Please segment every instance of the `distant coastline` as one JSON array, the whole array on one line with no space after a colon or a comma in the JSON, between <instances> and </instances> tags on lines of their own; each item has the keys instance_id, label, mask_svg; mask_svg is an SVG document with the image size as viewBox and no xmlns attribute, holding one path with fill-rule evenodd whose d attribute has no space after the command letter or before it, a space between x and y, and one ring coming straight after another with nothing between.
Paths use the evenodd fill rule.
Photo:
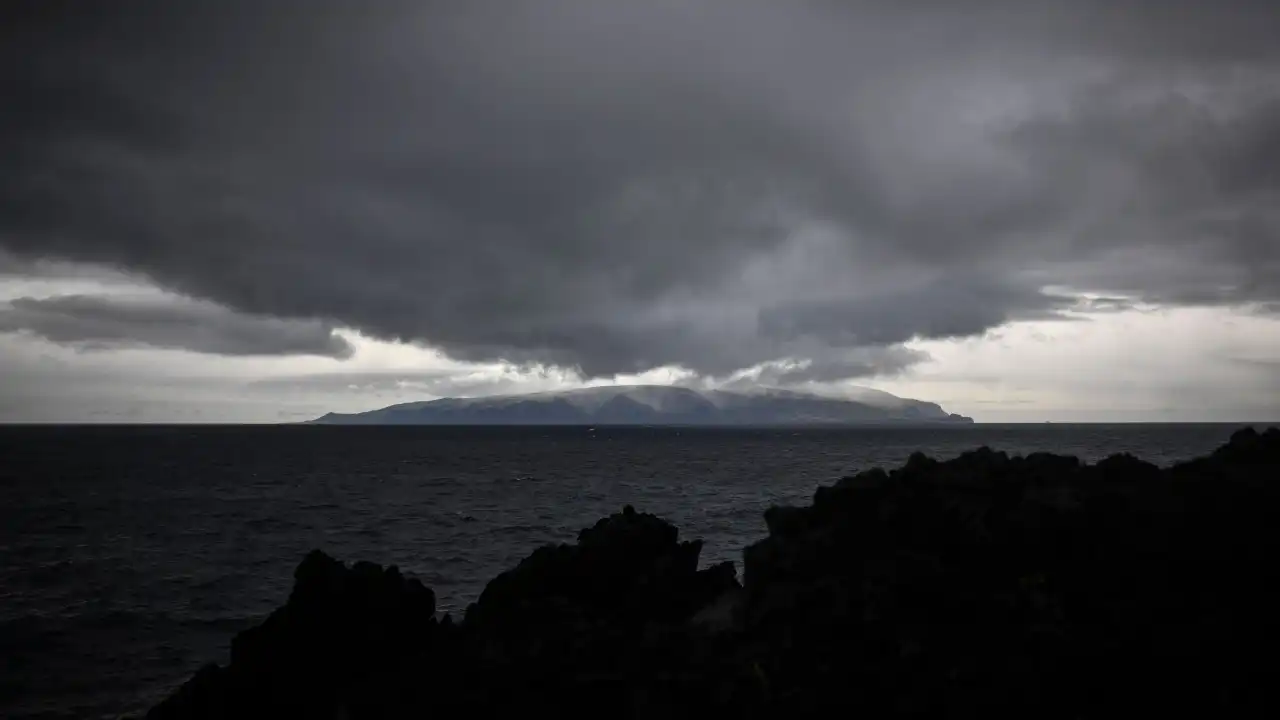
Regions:
<instances>
[{"instance_id":1,"label":"distant coastline","mask_svg":"<svg viewBox=\"0 0 1280 720\"><path fill-rule=\"evenodd\" d=\"M381 422L350 422L336 421L356 416L345 414L331 413L316 419L281 423L276 425L355 427L398 427L495 428L515 428L540 427L591 430L595 428L624 429L705 429L747 430L751 429L774 430L809 430L867 428L961 428L990 424L978 422L968 417L952 420L940 420L844 422L797 421L761 422L709 422L693 423L671 422L647 423L614 422L610 421L592 423L578 422L408 422L401 423ZM1044 423L1027 422L1023 423L1002 423L1012 425L1036 425ZM1242 423L1209 423L1236 426ZM1105 423L1079 423L1084 425ZM1170 423L1175 424L1198 424L1194 423Z\"/></svg>"},{"instance_id":2,"label":"distant coastline","mask_svg":"<svg viewBox=\"0 0 1280 720\"><path fill-rule=\"evenodd\" d=\"M936 403L904 398L864 388L854 397L833 397L768 388L747 391L697 390L682 387L641 385L595 387L558 392L471 398L449 398L400 404L362 413L330 413L307 422L311 424L362 425L539 426L758 427L938 426L974 423L972 418L946 412Z\"/></svg>"}]
</instances>

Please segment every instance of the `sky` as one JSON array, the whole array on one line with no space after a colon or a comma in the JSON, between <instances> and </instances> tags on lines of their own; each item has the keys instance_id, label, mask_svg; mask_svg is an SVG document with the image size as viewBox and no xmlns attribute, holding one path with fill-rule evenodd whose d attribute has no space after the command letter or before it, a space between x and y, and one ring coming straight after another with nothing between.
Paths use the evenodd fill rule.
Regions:
<instances>
[{"instance_id":1,"label":"sky","mask_svg":"<svg viewBox=\"0 0 1280 720\"><path fill-rule=\"evenodd\" d=\"M838 395L851 386L874 387L987 421L1260 421L1280 419L1280 42L1280 6L1269 0L921 0L467 0L186 0L9 0L0 18L0 422L281 422L443 396L525 392L614 383L671 383L708 387L744 382Z\"/></svg>"}]
</instances>

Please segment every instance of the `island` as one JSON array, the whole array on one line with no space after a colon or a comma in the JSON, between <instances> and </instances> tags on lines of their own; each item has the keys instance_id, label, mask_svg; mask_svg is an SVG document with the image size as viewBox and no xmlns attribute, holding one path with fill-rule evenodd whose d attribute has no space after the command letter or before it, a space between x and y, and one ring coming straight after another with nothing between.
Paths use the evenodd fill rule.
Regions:
<instances>
[{"instance_id":1,"label":"island","mask_svg":"<svg viewBox=\"0 0 1280 720\"><path fill-rule=\"evenodd\" d=\"M399 404L367 412L347 414L331 413L309 422L313 424L342 425L637 425L756 426L905 425L972 424L972 418L946 412L935 403L897 397L889 393L863 388L852 388L849 396L837 397L770 388L754 388L746 391L702 390L676 386L644 385L611 385L552 392L467 398L448 398Z\"/></svg>"}]
</instances>

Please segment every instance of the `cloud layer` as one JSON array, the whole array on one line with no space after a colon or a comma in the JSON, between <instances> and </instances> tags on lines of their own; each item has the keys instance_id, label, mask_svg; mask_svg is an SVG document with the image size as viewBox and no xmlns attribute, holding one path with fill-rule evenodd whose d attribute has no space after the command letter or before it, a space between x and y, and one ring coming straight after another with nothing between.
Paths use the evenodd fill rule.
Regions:
<instances>
[{"instance_id":1,"label":"cloud layer","mask_svg":"<svg viewBox=\"0 0 1280 720\"><path fill-rule=\"evenodd\" d=\"M779 381L822 381L897 372L924 357L902 346L911 339L973 336L1012 320L1050 317L1074 305L1067 288L1165 304L1249 304L1273 312L1280 297L1280 13L1271 2L1225 1L903 3L736 0L581 3L564 0L446 3L313 1L84 4L47 1L10 3L0 18L0 88L13 112L0 116L0 248L23 262L51 257L124 269L223 310L126 308L91 297L14 301L0 321L53 339L141 343L214 352L347 353L332 326L438 347L455 359L560 365L603 377L674 364L714 378L780 360Z\"/></svg>"},{"instance_id":2,"label":"cloud layer","mask_svg":"<svg viewBox=\"0 0 1280 720\"><path fill-rule=\"evenodd\" d=\"M303 321L241 315L212 304L161 297L124 298L111 296L67 295L44 298L21 297L0 306L0 332L29 333L52 342L90 350L140 346L223 355L315 355L343 359L350 357L355 350L348 341L335 333L333 327L317 321Z\"/></svg>"}]
</instances>

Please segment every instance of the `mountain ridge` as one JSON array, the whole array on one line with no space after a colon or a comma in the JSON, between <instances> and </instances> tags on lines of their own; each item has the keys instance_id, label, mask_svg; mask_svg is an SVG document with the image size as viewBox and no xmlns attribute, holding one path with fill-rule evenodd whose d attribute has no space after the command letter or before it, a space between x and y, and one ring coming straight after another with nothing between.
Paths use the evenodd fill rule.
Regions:
<instances>
[{"instance_id":1,"label":"mountain ridge","mask_svg":"<svg viewBox=\"0 0 1280 720\"><path fill-rule=\"evenodd\" d=\"M901 425L970 424L973 418L947 412L935 403L905 398L866 388L857 400L774 388L696 390L679 386L649 385L618 385L533 393L469 398L446 397L435 400L401 403L361 413L329 413L306 424L346 425L672 425L739 426L746 425Z\"/></svg>"}]
</instances>

